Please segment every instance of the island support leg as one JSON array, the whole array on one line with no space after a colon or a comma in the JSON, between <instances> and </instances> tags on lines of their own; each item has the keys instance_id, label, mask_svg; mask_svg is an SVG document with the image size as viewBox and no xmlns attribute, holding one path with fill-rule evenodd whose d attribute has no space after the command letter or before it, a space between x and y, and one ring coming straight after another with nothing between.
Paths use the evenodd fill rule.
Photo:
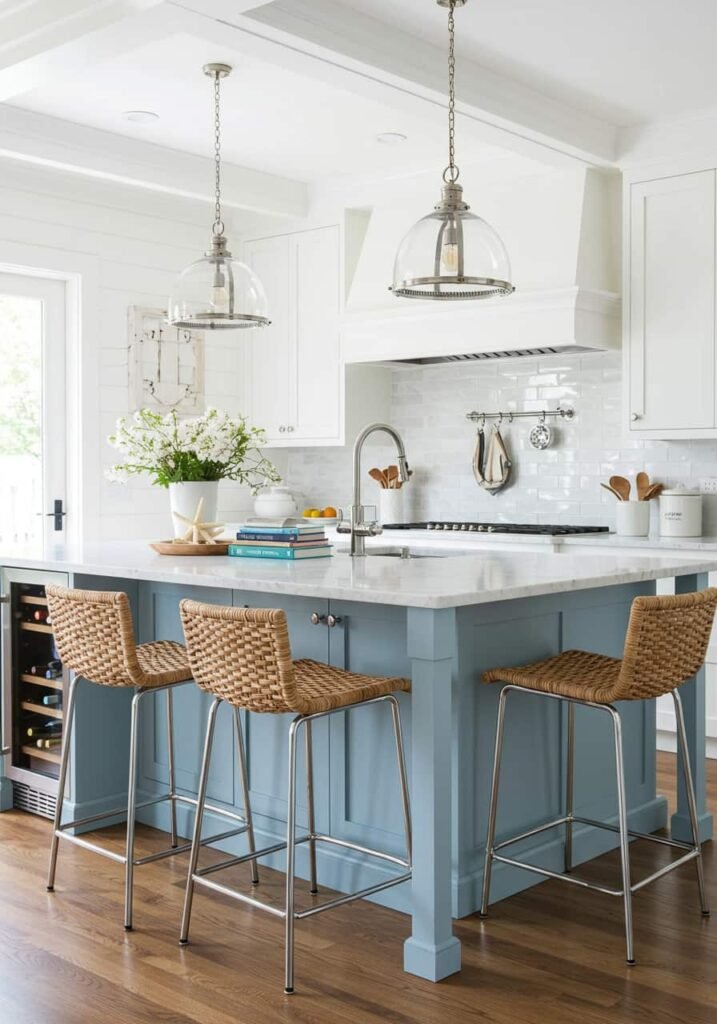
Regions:
<instances>
[{"instance_id":1,"label":"island support leg","mask_svg":"<svg viewBox=\"0 0 717 1024\"><path fill-rule=\"evenodd\" d=\"M452 920L451 789L452 726L451 711L452 676L456 634L454 609L438 610L409 608L407 613L408 653L412 661L412 747L411 792L413 827L412 932L404 947L404 967L407 972L432 981L437 981L460 970L461 962L460 942L453 934Z\"/></svg>"},{"instance_id":2,"label":"island support leg","mask_svg":"<svg viewBox=\"0 0 717 1024\"><path fill-rule=\"evenodd\" d=\"M704 665L694 678L681 686L679 691L683 706L690 764L694 785L697 809L698 830L701 843L713 836L713 817L706 810L706 741L705 670ZM678 748L677 783L677 812L671 818L671 836L679 841L693 842L681 755ZM709 585L707 574L694 574L677 577L675 581L675 594L682 594L704 589Z\"/></svg>"}]
</instances>

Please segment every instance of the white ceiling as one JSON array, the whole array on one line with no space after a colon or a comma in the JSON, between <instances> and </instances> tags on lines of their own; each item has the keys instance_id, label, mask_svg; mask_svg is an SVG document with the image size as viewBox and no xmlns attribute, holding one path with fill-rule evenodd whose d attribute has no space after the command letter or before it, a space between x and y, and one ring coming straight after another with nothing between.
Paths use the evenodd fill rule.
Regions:
<instances>
[{"instance_id":1,"label":"white ceiling","mask_svg":"<svg viewBox=\"0 0 717 1024\"><path fill-rule=\"evenodd\" d=\"M91 67L84 67L69 78L12 98L14 106L178 150L208 157L213 153L212 84L201 72L202 64L212 61L230 62L236 70L222 85L223 155L228 162L308 182L341 175L391 177L435 168L438 174L445 164L446 128L440 111L430 107L423 118L358 95L329 88L317 80L271 64L249 59L200 38L179 33ZM501 159L506 152L471 139L468 130L460 134L460 159L465 165ZM399 146L386 146L376 142L377 133L400 130L409 140ZM122 113L137 109L157 112L159 119L146 124L129 122Z\"/></svg>"},{"instance_id":2,"label":"white ceiling","mask_svg":"<svg viewBox=\"0 0 717 1024\"><path fill-rule=\"evenodd\" d=\"M717 109L717 63L714 50L717 38L717 2L711 0L597 0L471 0L456 12L458 50L492 71L502 74L545 95L622 126L689 116ZM355 10L441 46L446 38L447 12L432 0L334 0L336 5Z\"/></svg>"}]
</instances>

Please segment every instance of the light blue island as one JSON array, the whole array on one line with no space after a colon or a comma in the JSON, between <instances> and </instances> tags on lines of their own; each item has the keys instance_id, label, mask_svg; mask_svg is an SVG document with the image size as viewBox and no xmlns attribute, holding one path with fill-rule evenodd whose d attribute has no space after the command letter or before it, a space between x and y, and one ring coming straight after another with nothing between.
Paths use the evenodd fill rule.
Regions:
<instances>
[{"instance_id":1,"label":"light blue island","mask_svg":"<svg viewBox=\"0 0 717 1024\"><path fill-rule=\"evenodd\" d=\"M360 672L411 677L413 690L400 698L409 759L414 835L414 881L376 897L412 917L411 934L404 947L405 970L434 981L460 970L460 947L451 922L479 908L493 743L499 687L480 684L483 669L543 658L569 648L582 648L620 657L631 603L635 596L654 592L656 578L675 577L678 591L702 589L717 562L710 554L644 557L485 549L438 558L336 557L296 564L214 558L162 558L140 544L109 544L41 553L4 551L0 556L5 591L13 579L53 580L84 588L126 590L136 612L138 641L182 638L177 605L182 596L223 604L285 608L295 654ZM389 719L379 707L314 723L315 793L318 831L402 854L402 816ZM564 727L559 708L527 696L511 706L507 727L499 822L507 834L525 830L561 813L564 797ZM82 817L122 803L126 798L130 693L83 685L74 738L74 769L67 815ZM250 713L245 721L250 790L255 826L263 846L282 833L286 816L286 719ZM630 827L647 833L667 826L666 802L656 791L654 702L622 705ZM615 822L617 810L609 724L577 707L576 814ZM207 699L191 684L175 693L177 778L180 789L196 794ZM167 787L168 775L163 694L146 705L140 759L141 787L149 797ZM319 883L344 891L371 885L393 869L334 847L319 854ZM703 837L712 835L712 822L705 810L704 753L704 679L699 677L682 687ZM242 804L229 715L225 708L219 717L209 792L212 801L234 808ZM527 840L520 851L548 868L563 869L562 831L556 830ZM617 844L612 834L576 826L574 861L586 860ZM501 864L494 869L493 899L502 898L536 883L536 877ZM688 837L685 797L680 789L678 812L670 824L678 838ZM145 808L141 820L168 830L167 805ZM306 848L298 847L297 872L307 878ZM180 832L191 836L191 818L179 816Z\"/></svg>"}]
</instances>

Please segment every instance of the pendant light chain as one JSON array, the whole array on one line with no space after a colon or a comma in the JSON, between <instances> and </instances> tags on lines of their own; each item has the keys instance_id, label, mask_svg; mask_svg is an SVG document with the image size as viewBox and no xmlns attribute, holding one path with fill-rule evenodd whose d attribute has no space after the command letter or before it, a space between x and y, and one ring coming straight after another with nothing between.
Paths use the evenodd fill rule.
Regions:
<instances>
[{"instance_id":1,"label":"pendant light chain","mask_svg":"<svg viewBox=\"0 0 717 1024\"><path fill-rule=\"evenodd\" d=\"M222 236L224 232L224 225L221 213L221 132L220 109L220 73L214 72L214 104L215 108L214 129L215 173L215 218L213 226L213 236Z\"/></svg>"},{"instance_id":2,"label":"pendant light chain","mask_svg":"<svg viewBox=\"0 0 717 1024\"><path fill-rule=\"evenodd\" d=\"M449 7L448 21L449 43L448 68L449 74L449 99L448 116L449 132L449 163L444 171L443 178L446 183L456 184L461 173L455 162L455 70L456 66L455 55L455 2L452 0Z\"/></svg>"}]
</instances>

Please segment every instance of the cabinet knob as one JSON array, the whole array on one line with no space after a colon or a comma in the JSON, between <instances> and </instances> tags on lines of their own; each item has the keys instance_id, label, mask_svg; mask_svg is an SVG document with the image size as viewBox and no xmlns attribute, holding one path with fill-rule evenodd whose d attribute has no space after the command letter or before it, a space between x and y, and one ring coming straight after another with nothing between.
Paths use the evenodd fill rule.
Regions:
<instances>
[{"instance_id":1,"label":"cabinet knob","mask_svg":"<svg viewBox=\"0 0 717 1024\"><path fill-rule=\"evenodd\" d=\"M278 427L280 433L282 433L286 432L286 427L282 425Z\"/></svg>"},{"instance_id":2,"label":"cabinet knob","mask_svg":"<svg viewBox=\"0 0 717 1024\"><path fill-rule=\"evenodd\" d=\"M294 426L288 426L287 429L288 432L294 432Z\"/></svg>"},{"instance_id":3,"label":"cabinet knob","mask_svg":"<svg viewBox=\"0 0 717 1024\"><path fill-rule=\"evenodd\" d=\"M326 616L322 615L317 612L313 612L310 617L310 622L314 625L318 625L326 621Z\"/></svg>"},{"instance_id":4,"label":"cabinet knob","mask_svg":"<svg viewBox=\"0 0 717 1024\"><path fill-rule=\"evenodd\" d=\"M333 614L329 614L326 619L327 625L332 628L336 626L342 622L342 618L339 616L334 616Z\"/></svg>"},{"instance_id":5,"label":"cabinet knob","mask_svg":"<svg viewBox=\"0 0 717 1024\"><path fill-rule=\"evenodd\" d=\"M631 419L633 422L637 421L641 418L641 414L639 414L635 412L634 411L631 415Z\"/></svg>"}]
</instances>

